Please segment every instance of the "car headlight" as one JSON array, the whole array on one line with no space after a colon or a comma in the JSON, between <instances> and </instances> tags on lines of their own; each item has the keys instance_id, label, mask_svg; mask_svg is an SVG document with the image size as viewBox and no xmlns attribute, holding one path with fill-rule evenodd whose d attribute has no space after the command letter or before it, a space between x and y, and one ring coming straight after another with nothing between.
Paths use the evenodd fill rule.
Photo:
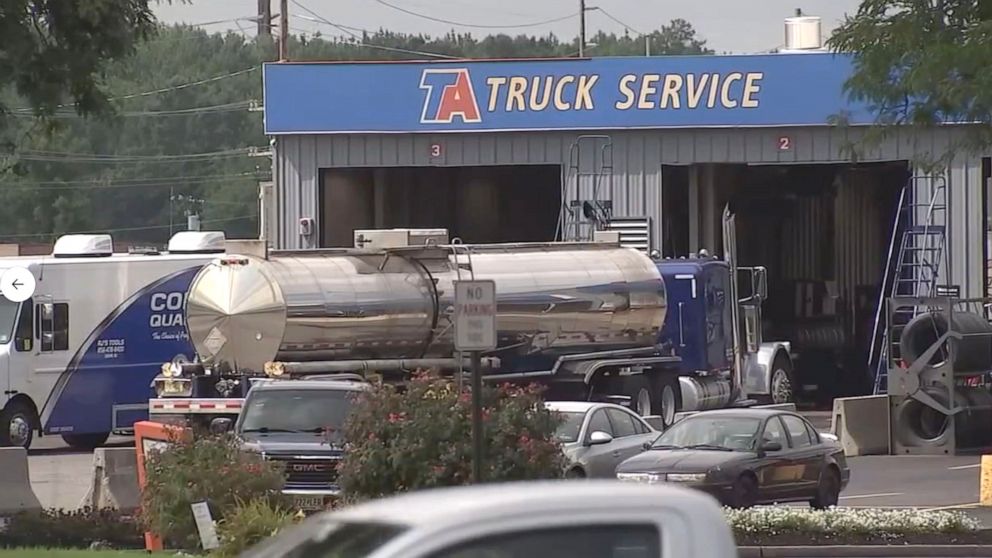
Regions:
<instances>
[{"instance_id":1,"label":"car headlight","mask_svg":"<svg viewBox=\"0 0 992 558\"><path fill-rule=\"evenodd\" d=\"M669 482L699 482L704 481L706 477L706 473L670 473L666 475Z\"/></svg>"},{"instance_id":2,"label":"car headlight","mask_svg":"<svg viewBox=\"0 0 992 558\"><path fill-rule=\"evenodd\" d=\"M666 478L666 475L662 473L617 473L617 479L626 482L635 482L652 484L665 482Z\"/></svg>"}]
</instances>

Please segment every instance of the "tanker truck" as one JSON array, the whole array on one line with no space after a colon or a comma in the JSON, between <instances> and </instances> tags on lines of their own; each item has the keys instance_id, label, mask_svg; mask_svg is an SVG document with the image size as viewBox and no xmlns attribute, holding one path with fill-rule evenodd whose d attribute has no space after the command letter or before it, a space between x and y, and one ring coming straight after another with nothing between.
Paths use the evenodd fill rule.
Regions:
<instances>
[{"instance_id":1,"label":"tanker truck","mask_svg":"<svg viewBox=\"0 0 992 558\"><path fill-rule=\"evenodd\" d=\"M185 323L197 355L196 362L166 362L153 384L158 396L150 401L150 414L162 416L196 415L205 420L236 413L254 378L376 372L384 378L422 368L464 371L467 361L455 350L453 316L455 280L490 279L496 284L497 348L483 355L484 381L545 384L551 400L610 400L627 404L643 416L659 416L662 428L676 421L676 413L759 403L785 403L793 401L792 362L789 343L761 340L761 304L766 292L764 268L737 268L732 214L724 213L725 259L702 253L689 258L661 259L612 242L573 242L470 245L447 243L442 230L439 242L410 242L419 231L356 231L357 248L267 252L257 255L226 255L205 266L191 282L185 303Z\"/></svg>"}]
</instances>

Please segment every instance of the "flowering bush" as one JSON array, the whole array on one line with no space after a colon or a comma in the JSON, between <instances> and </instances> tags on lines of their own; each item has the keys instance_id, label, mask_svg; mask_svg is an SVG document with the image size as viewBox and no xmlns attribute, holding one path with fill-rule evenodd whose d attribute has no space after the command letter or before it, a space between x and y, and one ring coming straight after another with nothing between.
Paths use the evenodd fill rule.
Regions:
<instances>
[{"instance_id":1,"label":"flowering bush","mask_svg":"<svg viewBox=\"0 0 992 558\"><path fill-rule=\"evenodd\" d=\"M177 440L164 451L153 452L146 457L146 485L142 493L143 517L146 528L160 535L171 548L192 550L199 548L199 538L191 509L191 503L207 501L213 518L219 522L241 502L264 498L277 508L284 502L280 491L285 481L284 474L278 464L269 462L259 455L243 451L239 442L232 435L226 435L196 438L189 441Z\"/></svg>"},{"instance_id":2,"label":"flowering bush","mask_svg":"<svg viewBox=\"0 0 992 558\"><path fill-rule=\"evenodd\" d=\"M909 535L970 533L979 530L981 526L976 520L960 512L895 509L835 508L820 511L803 508L773 506L738 510L729 508L725 510L730 525L738 538L750 538L801 534L805 536L828 535L833 537L856 536L883 538L897 538Z\"/></svg>"},{"instance_id":3,"label":"flowering bush","mask_svg":"<svg viewBox=\"0 0 992 558\"><path fill-rule=\"evenodd\" d=\"M472 460L471 395L467 390L460 393L450 381L433 374L419 373L401 389L388 385L378 385L360 396L345 426L345 437L348 442L346 455L339 469L341 488L349 500L374 498L414 489L467 484L471 481ZM565 458L554 435L560 419L544 407L540 388L535 385L523 388L504 385L497 388L485 387L482 394L485 443L483 474L486 482L556 478L563 476Z\"/></svg>"}]
</instances>

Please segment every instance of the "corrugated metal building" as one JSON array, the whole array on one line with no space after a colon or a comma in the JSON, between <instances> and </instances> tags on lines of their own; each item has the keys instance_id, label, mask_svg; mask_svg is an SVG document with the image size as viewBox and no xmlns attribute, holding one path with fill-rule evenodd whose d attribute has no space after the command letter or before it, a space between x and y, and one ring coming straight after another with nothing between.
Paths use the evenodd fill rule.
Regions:
<instances>
[{"instance_id":1,"label":"corrugated metal building","mask_svg":"<svg viewBox=\"0 0 992 558\"><path fill-rule=\"evenodd\" d=\"M868 108L846 101L841 87L850 70L850 59L828 54L784 54L752 56L658 57L581 60L360 64L268 64L265 69L265 122L274 144L275 189L267 233L275 247L291 249L349 245L354 228L446 227L469 243L586 237L595 226L583 214L583 203L607 212L610 227L629 226L631 243L643 232L644 247L674 258L703 249L722 251L721 218L724 205L732 201L738 220L741 263L768 266L773 303L766 315L785 333L810 339L843 337L840 345L867 351L880 288L893 266L900 194L917 203L915 224L946 226L938 283L960 286L965 297L986 295L986 221L988 165L981 157L960 157L940 177L913 176L912 158L948 147L961 128L946 127L925 136L907 133L894 137L852 165L844 147L874 121ZM850 127L829 126L832 115L846 113ZM833 334L817 333L829 321Z\"/></svg>"}]
</instances>

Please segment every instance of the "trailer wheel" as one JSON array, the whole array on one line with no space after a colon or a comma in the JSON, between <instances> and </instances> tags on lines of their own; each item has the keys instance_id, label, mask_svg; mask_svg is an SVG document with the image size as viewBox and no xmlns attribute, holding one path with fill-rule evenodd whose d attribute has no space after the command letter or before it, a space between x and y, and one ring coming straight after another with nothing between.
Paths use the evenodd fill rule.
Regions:
<instances>
[{"instance_id":1,"label":"trailer wheel","mask_svg":"<svg viewBox=\"0 0 992 558\"><path fill-rule=\"evenodd\" d=\"M654 394L657 394L656 414L660 415L664 429L666 429L672 426L675 421L675 416L681 407L681 389L677 376L672 374L664 374L659 376L655 380Z\"/></svg>"},{"instance_id":2,"label":"trailer wheel","mask_svg":"<svg viewBox=\"0 0 992 558\"><path fill-rule=\"evenodd\" d=\"M650 416L657 406L657 400L652 395L651 385L648 379L642 374L621 377L621 390L624 395L630 397L631 399L629 408L633 410L641 416Z\"/></svg>"},{"instance_id":3,"label":"trailer wheel","mask_svg":"<svg viewBox=\"0 0 992 558\"><path fill-rule=\"evenodd\" d=\"M93 433L89 434L64 434L61 436L65 443L74 449L83 450L92 450L103 445L109 437L111 433Z\"/></svg>"},{"instance_id":4,"label":"trailer wheel","mask_svg":"<svg viewBox=\"0 0 992 558\"><path fill-rule=\"evenodd\" d=\"M36 419L31 405L22 401L13 400L0 413L0 447L21 447L28 449L33 441Z\"/></svg>"}]
</instances>

